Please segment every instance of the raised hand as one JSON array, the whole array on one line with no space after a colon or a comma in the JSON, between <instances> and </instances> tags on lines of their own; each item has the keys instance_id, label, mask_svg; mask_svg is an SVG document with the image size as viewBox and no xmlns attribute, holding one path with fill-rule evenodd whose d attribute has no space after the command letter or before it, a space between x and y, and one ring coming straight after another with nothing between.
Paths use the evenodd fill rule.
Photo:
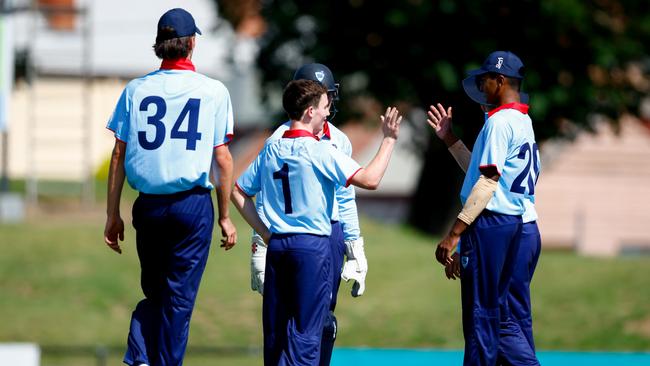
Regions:
<instances>
[{"instance_id":1,"label":"raised hand","mask_svg":"<svg viewBox=\"0 0 650 366\"><path fill-rule=\"evenodd\" d=\"M399 134L399 129L402 117L396 107L388 107L384 115L380 116L382 123L382 131L385 137L392 138L396 140Z\"/></svg>"},{"instance_id":2,"label":"raised hand","mask_svg":"<svg viewBox=\"0 0 650 366\"><path fill-rule=\"evenodd\" d=\"M452 127L452 107L444 108L439 102L435 106L431 105L428 113L428 117L427 121L435 132L437 136L447 144L447 146L450 146L459 139L453 134Z\"/></svg>"}]
</instances>

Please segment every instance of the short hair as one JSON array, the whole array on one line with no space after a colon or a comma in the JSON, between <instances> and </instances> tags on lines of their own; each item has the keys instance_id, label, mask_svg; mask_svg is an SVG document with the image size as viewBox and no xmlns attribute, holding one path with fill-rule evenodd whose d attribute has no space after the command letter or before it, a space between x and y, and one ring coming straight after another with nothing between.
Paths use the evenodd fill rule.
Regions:
<instances>
[{"instance_id":1,"label":"short hair","mask_svg":"<svg viewBox=\"0 0 650 366\"><path fill-rule=\"evenodd\" d=\"M161 59L176 59L188 57L191 50L191 45L190 40L192 36L179 37L169 38L176 34L176 32L172 27L164 27L158 31L155 44L152 46L157 57Z\"/></svg>"},{"instance_id":2,"label":"short hair","mask_svg":"<svg viewBox=\"0 0 650 366\"><path fill-rule=\"evenodd\" d=\"M284 109L292 120L300 120L308 106L317 107L322 95L327 94L327 88L320 83L312 80L301 79L299 80L294 80L288 83L283 92L283 97L282 101Z\"/></svg>"}]
</instances>

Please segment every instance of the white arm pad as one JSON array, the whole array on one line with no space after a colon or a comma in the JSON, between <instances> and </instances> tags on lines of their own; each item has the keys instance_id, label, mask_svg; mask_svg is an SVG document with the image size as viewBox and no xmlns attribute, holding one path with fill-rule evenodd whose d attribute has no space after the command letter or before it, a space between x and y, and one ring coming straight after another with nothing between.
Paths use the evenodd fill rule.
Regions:
<instances>
[{"instance_id":1,"label":"white arm pad","mask_svg":"<svg viewBox=\"0 0 650 366\"><path fill-rule=\"evenodd\" d=\"M346 249L346 255L347 259L343 267L341 278L346 281L353 280L355 281L352 288L351 293L353 297L361 296L365 290L365 280L368 269L368 265L364 249L364 241L362 237L357 238L359 239L353 240L345 241Z\"/></svg>"},{"instance_id":2,"label":"white arm pad","mask_svg":"<svg viewBox=\"0 0 650 366\"><path fill-rule=\"evenodd\" d=\"M449 151L456 161L460 167L466 173L471 159L471 153L464 144L461 140L457 140L453 145L448 148Z\"/></svg>"},{"instance_id":3,"label":"white arm pad","mask_svg":"<svg viewBox=\"0 0 650 366\"><path fill-rule=\"evenodd\" d=\"M481 174L477 182L473 187L469 196L462 210L458 216L458 218L469 226L476 219L485 208L493 196L497 188L497 182L482 175Z\"/></svg>"},{"instance_id":4,"label":"white arm pad","mask_svg":"<svg viewBox=\"0 0 650 366\"><path fill-rule=\"evenodd\" d=\"M263 296L264 283L265 265L266 259L267 245L259 234L254 233L252 238L251 255L251 289L258 292Z\"/></svg>"}]
</instances>

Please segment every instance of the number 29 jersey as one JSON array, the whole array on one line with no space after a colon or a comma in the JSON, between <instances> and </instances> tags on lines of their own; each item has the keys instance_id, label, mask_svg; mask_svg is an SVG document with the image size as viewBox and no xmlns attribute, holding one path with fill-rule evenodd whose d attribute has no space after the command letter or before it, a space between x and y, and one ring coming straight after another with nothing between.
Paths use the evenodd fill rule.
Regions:
<instances>
[{"instance_id":1,"label":"number 29 jersey","mask_svg":"<svg viewBox=\"0 0 650 366\"><path fill-rule=\"evenodd\" d=\"M110 119L107 128L115 133L116 139L126 142L125 169L129 184L137 191L153 194L168 194L187 190L197 187L213 188L209 178L214 148L229 142L233 132L233 120L232 107L228 90L221 82L190 70L168 69L161 69L129 82L124 90Z\"/></svg>"},{"instance_id":2,"label":"number 29 jersey","mask_svg":"<svg viewBox=\"0 0 650 366\"><path fill-rule=\"evenodd\" d=\"M334 202L336 186L347 186L350 180L360 169L359 164L329 143L321 143L316 136L305 130L289 130L284 132L282 138L268 143L237 181L237 187L245 194L252 197L261 192L257 197L262 200L262 208L272 233L292 234L303 233L329 236L331 232L331 218Z\"/></svg>"},{"instance_id":3,"label":"number 29 jersey","mask_svg":"<svg viewBox=\"0 0 650 366\"><path fill-rule=\"evenodd\" d=\"M497 188L486 208L491 211L503 214L514 215L525 215L525 222L533 221L537 218L534 208L534 202L535 184L540 171L540 164L539 155L531 120L528 114L528 105L517 103L509 103L491 111L475 142L470 163L461 191L461 201L464 205L472 189L481 174L482 168L495 167L500 176Z\"/></svg>"}]
</instances>

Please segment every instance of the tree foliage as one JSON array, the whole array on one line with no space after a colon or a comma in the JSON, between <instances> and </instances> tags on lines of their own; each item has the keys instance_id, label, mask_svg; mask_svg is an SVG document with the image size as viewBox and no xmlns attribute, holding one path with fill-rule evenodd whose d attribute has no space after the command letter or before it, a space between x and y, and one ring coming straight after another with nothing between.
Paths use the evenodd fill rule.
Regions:
<instances>
[{"instance_id":1,"label":"tree foliage","mask_svg":"<svg viewBox=\"0 0 650 366\"><path fill-rule=\"evenodd\" d=\"M296 67L305 62L316 61L328 65L342 84L343 101L351 101L360 95L375 98L383 104L394 103L425 108L437 101L454 107L454 118L457 132L470 146L482 122L481 110L464 95L460 83L468 70L478 67L489 52L499 49L512 51L521 57L527 67L524 88L531 96L531 112L538 141L565 133L566 121L587 126L590 114L599 113L615 118L623 113L638 113L639 101L650 91L648 48L650 44L650 15L647 2L632 0L439 0L435 1L417 0L396 1L384 0L338 0L325 2L300 0L266 0L258 3L269 28L261 38L262 50L258 60L267 90L278 90L289 80ZM411 222L422 228L435 231L443 228L450 208L457 204L457 196L438 192L457 192L461 177L448 172L459 172L441 144L434 139L425 153L426 161L414 202ZM353 117L354 106L343 102L338 122Z\"/></svg>"}]
</instances>

